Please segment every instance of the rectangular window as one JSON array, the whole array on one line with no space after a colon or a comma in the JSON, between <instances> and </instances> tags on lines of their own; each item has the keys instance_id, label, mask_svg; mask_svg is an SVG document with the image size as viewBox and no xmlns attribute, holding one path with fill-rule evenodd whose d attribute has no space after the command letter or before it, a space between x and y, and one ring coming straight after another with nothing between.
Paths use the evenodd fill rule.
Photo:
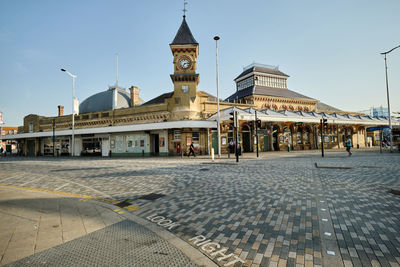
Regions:
<instances>
[{"instance_id":1,"label":"rectangular window","mask_svg":"<svg viewBox=\"0 0 400 267\"><path fill-rule=\"evenodd\" d=\"M175 104L181 104L181 98L179 97L175 97Z\"/></svg>"},{"instance_id":2,"label":"rectangular window","mask_svg":"<svg viewBox=\"0 0 400 267\"><path fill-rule=\"evenodd\" d=\"M29 132L32 133L33 131L33 123L29 123Z\"/></svg>"},{"instance_id":3,"label":"rectangular window","mask_svg":"<svg viewBox=\"0 0 400 267\"><path fill-rule=\"evenodd\" d=\"M83 114L82 119L85 119L83 120L89 119L89 115L84 115Z\"/></svg>"},{"instance_id":4,"label":"rectangular window","mask_svg":"<svg viewBox=\"0 0 400 267\"><path fill-rule=\"evenodd\" d=\"M193 132L192 134L192 138L193 142L194 142L198 143L199 141L199 132Z\"/></svg>"},{"instance_id":5,"label":"rectangular window","mask_svg":"<svg viewBox=\"0 0 400 267\"><path fill-rule=\"evenodd\" d=\"M128 145L128 149L129 148L133 147L133 141L132 140L128 140L127 147Z\"/></svg>"},{"instance_id":6,"label":"rectangular window","mask_svg":"<svg viewBox=\"0 0 400 267\"><path fill-rule=\"evenodd\" d=\"M116 136L115 139L115 151L119 153L123 152L123 136Z\"/></svg>"},{"instance_id":7,"label":"rectangular window","mask_svg":"<svg viewBox=\"0 0 400 267\"><path fill-rule=\"evenodd\" d=\"M99 114L92 114L92 119L95 119L99 117Z\"/></svg>"},{"instance_id":8,"label":"rectangular window","mask_svg":"<svg viewBox=\"0 0 400 267\"><path fill-rule=\"evenodd\" d=\"M109 117L109 113L102 113L101 116L104 117Z\"/></svg>"},{"instance_id":9,"label":"rectangular window","mask_svg":"<svg viewBox=\"0 0 400 267\"><path fill-rule=\"evenodd\" d=\"M180 141L181 139L181 131L179 130L174 130L174 140L176 141Z\"/></svg>"},{"instance_id":10,"label":"rectangular window","mask_svg":"<svg viewBox=\"0 0 400 267\"><path fill-rule=\"evenodd\" d=\"M182 89L183 93L187 93L189 90L189 86L187 85L182 85Z\"/></svg>"}]
</instances>

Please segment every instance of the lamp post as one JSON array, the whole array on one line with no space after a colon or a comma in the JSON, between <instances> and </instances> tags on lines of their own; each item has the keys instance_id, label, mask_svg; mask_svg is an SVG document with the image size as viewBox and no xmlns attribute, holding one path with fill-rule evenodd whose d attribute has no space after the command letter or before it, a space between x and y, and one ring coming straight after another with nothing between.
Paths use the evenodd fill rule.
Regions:
<instances>
[{"instance_id":1,"label":"lamp post","mask_svg":"<svg viewBox=\"0 0 400 267\"><path fill-rule=\"evenodd\" d=\"M387 56L385 56L394 50L400 47L400 45L396 47L395 47L390 50L386 52L381 53L383 56L384 54L385 66L386 84L387 94L388 110L389 120L390 138L390 151L392 154L393 150L393 137L392 133L391 114L390 106L389 89L388 82L387 63Z\"/></svg>"},{"instance_id":2,"label":"lamp post","mask_svg":"<svg viewBox=\"0 0 400 267\"><path fill-rule=\"evenodd\" d=\"M74 113L75 115L74 108L74 89L75 79L77 76L72 74L66 70L64 69L62 69L60 70L68 74L72 79L72 136L71 153L72 158L74 155Z\"/></svg>"},{"instance_id":3,"label":"lamp post","mask_svg":"<svg viewBox=\"0 0 400 267\"><path fill-rule=\"evenodd\" d=\"M221 149L220 130L220 116L219 97L219 89L218 70L218 41L220 38L219 36L215 36L214 39L216 42L216 79L217 97L217 124L218 142L218 158L222 157L221 156Z\"/></svg>"}]
</instances>

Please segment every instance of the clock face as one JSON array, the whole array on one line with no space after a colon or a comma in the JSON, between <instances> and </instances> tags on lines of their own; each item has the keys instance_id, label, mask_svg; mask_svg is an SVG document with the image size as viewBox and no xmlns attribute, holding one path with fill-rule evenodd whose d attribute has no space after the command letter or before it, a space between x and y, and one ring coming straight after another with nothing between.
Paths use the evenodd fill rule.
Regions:
<instances>
[{"instance_id":1,"label":"clock face","mask_svg":"<svg viewBox=\"0 0 400 267\"><path fill-rule=\"evenodd\" d=\"M190 67L190 63L191 63L189 59L185 58L184 58L180 60L179 63L180 67L183 69L188 69Z\"/></svg>"}]
</instances>

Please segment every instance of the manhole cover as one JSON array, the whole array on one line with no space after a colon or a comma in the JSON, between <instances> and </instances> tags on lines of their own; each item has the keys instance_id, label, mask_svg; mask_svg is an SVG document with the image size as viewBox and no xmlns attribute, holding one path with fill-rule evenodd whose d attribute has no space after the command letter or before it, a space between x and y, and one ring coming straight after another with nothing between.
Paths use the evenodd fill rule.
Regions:
<instances>
[{"instance_id":1,"label":"manhole cover","mask_svg":"<svg viewBox=\"0 0 400 267\"><path fill-rule=\"evenodd\" d=\"M159 198L166 196L163 194L149 193L151 194L144 195L136 199L152 200L155 200Z\"/></svg>"}]
</instances>

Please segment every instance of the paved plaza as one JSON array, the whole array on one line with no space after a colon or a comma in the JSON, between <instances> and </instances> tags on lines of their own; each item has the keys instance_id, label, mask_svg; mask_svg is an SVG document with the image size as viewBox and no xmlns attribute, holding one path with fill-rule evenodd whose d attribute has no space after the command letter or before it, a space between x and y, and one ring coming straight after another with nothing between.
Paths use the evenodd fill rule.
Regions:
<instances>
[{"instance_id":1,"label":"paved plaza","mask_svg":"<svg viewBox=\"0 0 400 267\"><path fill-rule=\"evenodd\" d=\"M221 266L400 266L400 196L388 192L392 189L400 189L400 153L381 153L377 150L355 150L352 157L346 156L346 151L328 150L324 159L317 151L262 153L258 159L252 154L245 154L237 165L233 159L222 158L213 162L208 157L184 158L81 158L77 159L61 158L0 158L0 184L6 188L12 186L83 195L97 201L120 205L119 214L128 214L138 217L163 231L167 231ZM6 248L2 247L0 253L3 258Z\"/></svg>"}]
</instances>

